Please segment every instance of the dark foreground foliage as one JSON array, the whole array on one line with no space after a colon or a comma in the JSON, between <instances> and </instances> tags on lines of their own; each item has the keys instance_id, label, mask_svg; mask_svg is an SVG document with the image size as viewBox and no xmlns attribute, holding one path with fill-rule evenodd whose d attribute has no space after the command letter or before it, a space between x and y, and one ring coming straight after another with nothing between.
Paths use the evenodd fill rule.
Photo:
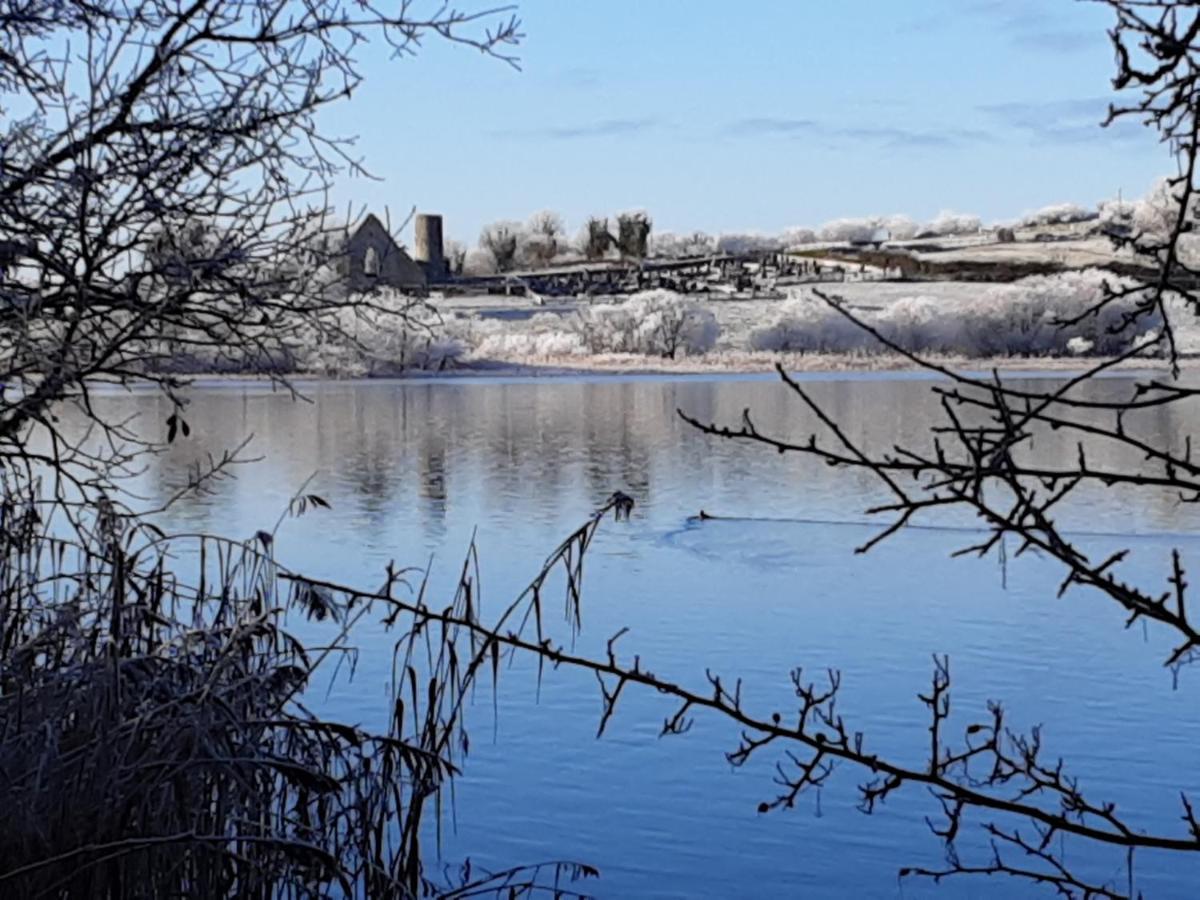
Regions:
<instances>
[{"instance_id":1,"label":"dark foreground foliage","mask_svg":"<svg viewBox=\"0 0 1200 900\"><path fill-rule=\"evenodd\" d=\"M575 882L597 873L574 863L548 862L495 873L464 868L430 873L423 867L422 844L441 814L445 788L461 768L469 747L464 714L479 680L496 687L503 648L480 623L474 552L440 621L427 606L423 583L407 580L417 573L389 570L383 584L367 595L306 580L282 569L272 558L273 536L264 532L244 544L202 536L165 539L116 515L101 515L84 537L55 538L45 506L7 494L0 505L0 792L5 808L0 831L0 895L7 897L371 897L575 894ZM394 640L394 680L387 730L375 733L317 715L306 704L304 690L351 651L346 639L366 616L384 621ZM610 504L600 509L552 555L526 593L492 624L539 644L544 584L559 567L566 576L568 609L577 604L582 555Z\"/></svg>"}]
</instances>

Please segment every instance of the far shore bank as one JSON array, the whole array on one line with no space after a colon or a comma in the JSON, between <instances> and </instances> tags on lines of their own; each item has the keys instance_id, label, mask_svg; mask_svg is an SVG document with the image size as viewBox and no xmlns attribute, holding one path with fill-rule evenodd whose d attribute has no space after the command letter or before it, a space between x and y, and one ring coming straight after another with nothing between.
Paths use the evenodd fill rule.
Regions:
<instances>
[{"instance_id":1,"label":"far shore bank","mask_svg":"<svg viewBox=\"0 0 1200 900\"><path fill-rule=\"evenodd\" d=\"M899 355L739 353L723 353L669 359L628 354L568 355L516 360L467 358L439 370L422 369L390 370L373 373L317 373L195 372L178 374L192 384L285 381L297 384L338 381L427 380L606 377L635 376L648 377L765 375L774 373L779 364L789 373L821 375L856 374L938 374L933 369L918 365ZM932 365L957 372L992 372L1065 376L1085 372L1105 361L1096 357L1011 357L973 358L961 356L931 356L926 359ZM1162 359L1123 360L1105 371L1112 373L1139 373L1170 374L1170 364ZM1186 373L1200 371L1200 358L1180 359L1180 368Z\"/></svg>"}]
</instances>

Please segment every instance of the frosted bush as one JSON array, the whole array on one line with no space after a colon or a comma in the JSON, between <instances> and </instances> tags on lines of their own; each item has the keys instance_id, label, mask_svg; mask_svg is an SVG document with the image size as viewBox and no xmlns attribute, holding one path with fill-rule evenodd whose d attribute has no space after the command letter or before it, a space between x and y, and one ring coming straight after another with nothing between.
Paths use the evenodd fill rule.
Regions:
<instances>
[{"instance_id":1,"label":"frosted bush","mask_svg":"<svg viewBox=\"0 0 1200 900\"><path fill-rule=\"evenodd\" d=\"M1122 285L1117 278L1100 269L1026 278L1010 286L981 286L978 295L960 301L934 300L919 296L901 299L881 310L855 313L888 340L909 351L954 354L971 357L1014 356L1114 355L1128 350L1134 343L1144 341L1162 322L1149 318L1141 320L1141 329L1120 328L1125 316L1132 311L1136 300L1127 298L1110 302L1093 315L1089 312L1104 296L1104 282L1115 288ZM875 338L818 299L801 295L782 303L772 321L750 332L751 349L768 351L851 353L878 352L885 349Z\"/></svg>"},{"instance_id":2,"label":"frosted bush","mask_svg":"<svg viewBox=\"0 0 1200 900\"><path fill-rule=\"evenodd\" d=\"M1164 237L1172 231L1178 219L1180 204L1177 190L1166 177L1157 181L1146 195L1134 204L1132 223L1136 231L1155 237Z\"/></svg>"},{"instance_id":3,"label":"frosted bush","mask_svg":"<svg viewBox=\"0 0 1200 900\"><path fill-rule=\"evenodd\" d=\"M550 210L543 210L533 214L518 237L517 258L522 264L533 268L549 266L561 252L567 248L564 223L560 215Z\"/></svg>"},{"instance_id":4,"label":"frosted bush","mask_svg":"<svg viewBox=\"0 0 1200 900\"><path fill-rule=\"evenodd\" d=\"M380 291L363 301L370 305L341 311L338 315L339 334L335 331L311 333L303 342L304 351L298 360L298 368L303 371L335 376L391 375L410 370L441 370L454 364L466 351L465 343L449 333L446 324L436 312L416 299L395 291Z\"/></svg>"},{"instance_id":5,"label":"frosted bush","mask_svg":"<svg viewBox=\"0 0 1200 900\"><path fill-rule=\"evenodd\" d=\"M814 243L818 240L817 234L813 229L801 227L793 227L784 230L780 236L780 243L784 249Z\"/></svg>"},{"instance_id":6,"label":"frosted bush","mask_svg":"<svg viewBox=\"0 0 1200 900\"><path fill-rule=\"evenodd\" d=\"M943 211L928 225L928 231L938 236L948 236L978 233L982 224L980 218L974 215L956 213L951 211Z\"/></svg>"},{"instance_id":7,"label":"frosted bush","mask_svg":"<svg viewBox=\"0 0 1200 900\"><path fill-rule=\"evenodd\" d=\"M864 242L873 240L881 229L886 230L892 240L909 240L921 234L944 236L977 233L982 225L979 217L943 211L928 225L923 227L906 215L874 216L835 219L823 224L819 230L820 240L834 242Z\"/></svg>"},{"instance_id":8,"label":"frosted bush","mask_svg":"<svg viewBox=\"0 0 1200 900\"><path fill-rule=\"evenodd\" d=\"M1097 219L1097 213L1074 203L1060 203L1046 206L1021 218L1019 224L1023 227L1030 227L1076 223Z\"/></svg>"},{"instance_id":9,"label":"frosted bush","mask_svg":"<svg viewBox=\"0 0 1200 900\"><path fill-rule=\"evenodd\" d=\"M495 259L489 251L476 247L468 251L464 257L463 274L470 276L483 276L496 274L497 270Z\"/></svg>"},{"instance_id":10,"label":"frosted bush","mask_svg":"<svg viewBox=\"0 0 1200 900\"><path fill-rule=\"evenodd\" d=\"M882 221L882 226L888 230L893 240L909 240L916 237L921 229L917 222L908 216L896 214L888 217Z\"/></svg>"},{"instance_id":11,"label":"frosted bush","mask_svg":"<svg viewBox=\"0 0 1200 900\"><path fill-rule=\"evenodd\" d=\"M651 257L674 259L710 255L717 251L717 240L700 230L689 234L681 234L670 232L651 233L649 244Z\"/></svg>"},{"instance_id":12,"label":"frosted bush","mask_svg":"<svg viewBox=\"0 0 1200 900\"><path fill-rule=\"evenodd\" d=\"M1098 205L1099 222L1104 226L1115 225L1128 226L1132 224L1136 206L1135 202L1116 200L1105 200Z\"/></svg>"},{"instance_id":13,"label":"frosted bush","mask_svg":"<svg viewBox=\"0 0 1200 900\"><path fill-rule=\"evenodd\" d=\"M649 240L649 253L652 258L661 258L674 259L683 256L683 237L675 232L657 232L652 234Z\"/></svg>"},{"instance_id":14,"label":"frosted bush","mask_svg":"<svg viewBox=\"0 0 1200 900\"><path fill-rule=\"evenodd\" d=\"M494 320L465 319L458 323L460 329L454 332L472 348L471 355L478 359L516 359L535 360L555 357L584 355L588 351L580 335L572 329L562 316L552 313L537 313L515 330L510 323Z\"/></svg>"},{"instance_id":15,"label":"frosted bush","mask_svg":"<svg viewBox=\"0 0 1200 900\"><path fill-rule=\"evenodd\" d=\"M484 359L492 358L511 359L517 358L534 360L565 356L581 356L588 352L579 334L562 330L539 332L502 332L486 336L474 347L473 356Z\"/></svg>"},{"instance_id":16,"label":"frosted bush","mask_svg":"<svg viewBox=\"0 0 1200 900\"><path fill-rule=\"evenodd\" d=\"M721 234L716 242L718 251L725 254L738 255L767 252L773 252L783 249L783 242L775 236L757 232L730 232Z\"/></svg>"},{"instance_id":17,"label":"frosted bush","mask_svg":"<svg viewBox=\"0 0 1200 900\"><path fill-rule=\"evenodd\" d=\"M591 353L627 353L675 358L677 354L701 354L715 346L719 333L719 327L714 314L702 305L686 300L678 294L665 290L638 292L622 303L594 305L580 312L573 322L574 329Z\"/></svg>"},{"instance_id":18,"label":"frosted bush","mask_svg":"<svg viewBox=\"0 0 1200 900\"><path fill-rule=\"evenodd\" d=\"M865 333L819 299L801 296L792 298L781 304L772 323L751 331L749 339L751 349L759 351L848 353L863 350L871 341Z\"/></svg>"},{"instance_id":19,"label":"frosted bush","mask_svg":"<svg viewBox=\"0 0 1200 900\"><path fill-rule=\"evenodd\" d=\"M878 217L869 217L865 218L842 218L829 221L821 226L818 233L822 241L839 242L869 241L877 230L883 226L883 220Z\"/></svg>"}]
</instances>

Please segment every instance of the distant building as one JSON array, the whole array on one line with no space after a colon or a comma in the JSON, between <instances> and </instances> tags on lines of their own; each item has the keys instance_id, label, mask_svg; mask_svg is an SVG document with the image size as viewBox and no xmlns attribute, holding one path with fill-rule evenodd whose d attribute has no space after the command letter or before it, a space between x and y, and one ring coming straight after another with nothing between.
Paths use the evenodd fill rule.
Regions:
<instances>
[{"instance_id":1,"label":"distant building","mask_svg":"<svg viewBox=\"0 0 1200 900\"><path fill-rule=\"evenodd\" d=\"M878 249L892 238L889 229L882 227L873 229L869 234L856 235L850 239L850 245L858 247L871 247Z\"/></svg>"},{"instance_id":2,"label":"distant building","mask_svg":"<svg viewBox=\"0 0 1200 900\"><path fill-rule=\"evenodd\" d=\"M371 213L345 242L342 269L348 289L356 291L366 291L380 287L389 287L405 291L425 291L429 280L424 269L419 265L399 246L376 216Z\"/></svg>"},{"instance_id":3,"label":"distant building","mask_svg":"<svg viewBox=\"0 0 1200 900\"><path fill-rule=\"evenodd\" d=\"M449 265L444 253L443 230L442 216L435 214L417 214L414 223L414 249L416 262L424 270L427 282L434 283L448 280L450 276Z\"/></svg>"}]
</instances>

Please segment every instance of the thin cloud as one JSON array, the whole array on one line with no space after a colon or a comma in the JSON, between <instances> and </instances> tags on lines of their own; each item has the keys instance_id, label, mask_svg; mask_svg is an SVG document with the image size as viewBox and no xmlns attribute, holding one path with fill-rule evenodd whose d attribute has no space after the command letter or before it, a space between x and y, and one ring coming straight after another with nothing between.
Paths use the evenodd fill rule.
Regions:
<instances>
[{"instance_id":1,"label":"thin cloud","mask_svg":"<svg viewBox=\"0 0 1200 900\"><path fill-rule=\"evenodd\" d=\"M770 117L751 117L737 120L726 125L722 130L725 135L734 136L791 135L813 132L819 128L816 122L806 119Z\"/></svg>"},{"instance_id":2,"label":"thin cloud","mask_svg":"<svg viewBox=\"0 0 1200 900\"><path fill-rule=\"evenodd\" d=\"M986 23L986 27L1001 34L1015 47L1045 52L1072 53L1094 49L1105 44L1104 31L1079 26L1077 13L1069 15L1062 12L1062 7L1048 7L1045 3L1028 0L977 0L958 4L950 13L938 15L924 15L911 19L902 30L909 31L925 31L948 27L954 18L966 18L974 24Z\"/></svg>"},{"instance_id":3,"label":"thin cloud","mask_svg":"<svg viewBox=\"0 0 1200 900\"><path fill-rule=\"evenodd\" d=\"M936 130L881 126L838 126L807 119L768 117L751 117L733 121L724 126L720 133L729 137L781 137L822 139L835 146L850 143L864 143L896 149L931 149L955 147L993 139L992 135L983 130L954 128Z\"/></svg>"},{"instance_id":4,"label":"thin cloud","mask_svg":"<svg viewBox=\"0 0 1200 900\"><path fill-rule=\"evenodd\" d=\"M1070 144L1090 142L1136 140L1144 131L1132 120L1119 120L1105 129L1100 126L1107 116L1109 100L1105 98L1081 98L1052 101L1019 101L981 105L978 110L993 119L1006 131L1018 133L1043 143L1058 144Z\"/></svg>"},{"instance_id":5,"label":"thin cloud","mask_svg":"<svg viewBox=\"0 0 1200 900\"><path fill-rule=\"evenodd\" d=\"M491 132L492 136L506 138L526 138L569 141L581 139L634 136L657 128L663 123L658 118L643 118L609 119L595 122L566 125L540 126L526 129L507 129Z\"/></svg>"}]
</instances>

